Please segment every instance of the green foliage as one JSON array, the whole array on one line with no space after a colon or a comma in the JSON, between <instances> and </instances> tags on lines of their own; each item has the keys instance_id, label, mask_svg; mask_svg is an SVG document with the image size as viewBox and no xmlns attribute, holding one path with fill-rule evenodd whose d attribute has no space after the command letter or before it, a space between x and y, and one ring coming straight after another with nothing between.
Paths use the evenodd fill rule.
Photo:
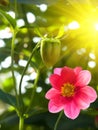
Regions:
<instances>
[{"instance_id":1,"label":"green foliage","mask_svg":"<svg viewBox=\"0 0 98 130\"><path fill-rule=\"evenodd\" d=\"M11 16L1 9L0 10L0 14L4 16L8 21L13 28L13 30L16 26L16 22Z\"/></svg>"},{"instance_id":2,"label":"green foliage","mask_svg":"<svg viewBox=\"0 0 98 130\"><path fill-rule=\"evenodd\" d=\"M9 94L4 92L1 90L0 91L0 100L1 100L6 103L12 106L16 107L17 105L16 106L17 102L16 104L16 98L13 96Z\"/></svg>"}]
</instances>

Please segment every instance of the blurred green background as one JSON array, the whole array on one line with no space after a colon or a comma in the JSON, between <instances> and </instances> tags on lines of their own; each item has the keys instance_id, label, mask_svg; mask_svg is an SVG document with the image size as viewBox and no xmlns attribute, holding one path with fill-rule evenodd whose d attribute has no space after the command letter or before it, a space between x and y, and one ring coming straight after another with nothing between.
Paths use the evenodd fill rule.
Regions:
<instances>
[{"instance_id":1,"label":"blurred green background","mask_svg":"<svg viewBox=\"0 0 98 130\"><path fill-rule=\"evenodd\" d=\"M38 87L36 88L36 92L34 98L30 114L30 117L25 119L25 130L53 130L56 121L59 114L52 114L48 112L48 101L44 98L45 94L51 86L50 86L48 77L52 72L54 67L60 67L67 66L72 67L80 66L84 69L90 70L92 77L90 84L98 93L98 31L98 1L96 0L36 0L17 0L16 16L16 20L17 26L19 30L16 36L15 43L14 64L14 68L17 86L18 91L19 82L22 72L24 68L35 45L40 41L41 37L47 35L50 37L56 37L59 31L62 26L64 27L64 35L60 38L61 42L61 52L59 61L51 68L46 67L42 68L38 83ZM0 88L1 94L4 92L8 94L15 95L12 76L11 69L11 44L13 35L11 27L7 19L3 16L1 11L0 12ZM97 120L98 113L97 111L98 107L98 99L93 103L92 103L88 109L84 111L82 111L77 119L73 120L68 119L64 114L59 123L57 130L98 130L98 118ZM22 87L22 91L24 99L25 105L27 107L30 101L32 87L36 76L36 72L41 64L43 64L40 54L39 47L34 55L30 64L23 79ZM0 130L18 130L18 117L13 107L8 104L8 99L0 95ZM14 19L15 17L15 0L0 0L0 10L4 10L3 11L8 14ZM14 25L14 21L8 20Z\"/></svg>"}]
</instances>

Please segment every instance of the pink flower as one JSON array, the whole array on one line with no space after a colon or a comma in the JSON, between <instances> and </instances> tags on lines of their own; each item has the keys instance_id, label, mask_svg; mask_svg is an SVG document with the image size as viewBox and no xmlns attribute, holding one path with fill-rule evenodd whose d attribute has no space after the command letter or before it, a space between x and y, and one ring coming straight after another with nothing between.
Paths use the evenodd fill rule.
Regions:
<instances>
[{"instance_id":1,"label":"pink flower","mask_svg":"<svg viewBox=\"0 0 98 130\"><path fill-rule=\"evenodd\" d=\"M60 68L55 68L54 70L54 74L51 75L49 80L52 86L52 88L46 93L45 97L48 99L50 99L48 106L48 108L50 112L54 113L61 112L59 111L64 110L65 115L69 118L74 119L79 115L81 109L82 110L87 109L90 105L90 103L94 102L96 100L97 96L96 92L92 87L88 86L88 82L89 83L91 79L91 75L89 71L87 70L82 70L82 68L81 67L77 67L73 69L65 66L66 67Z\"/></svg>"}]
</instances>

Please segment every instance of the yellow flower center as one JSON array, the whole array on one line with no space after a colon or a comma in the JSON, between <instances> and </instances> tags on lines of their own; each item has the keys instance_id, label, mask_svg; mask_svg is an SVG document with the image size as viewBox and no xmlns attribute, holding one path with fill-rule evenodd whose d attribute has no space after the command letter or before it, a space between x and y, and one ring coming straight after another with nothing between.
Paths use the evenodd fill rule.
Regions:
<instances>
[{"instance_id":1,"label":"yellow flower center","mask_svg":"<svg viewBox=\"0 0 98 130\"><path fill-rule=\"evenodd\" d=\"M63 86L61 88L61 92L62 96L66 97L64 96L69 97L70 97L74 95L75 91L75 89L74 85L73 85L69 83L65 83L67 84L63 84Z\"/></svg>"}]
</instances>

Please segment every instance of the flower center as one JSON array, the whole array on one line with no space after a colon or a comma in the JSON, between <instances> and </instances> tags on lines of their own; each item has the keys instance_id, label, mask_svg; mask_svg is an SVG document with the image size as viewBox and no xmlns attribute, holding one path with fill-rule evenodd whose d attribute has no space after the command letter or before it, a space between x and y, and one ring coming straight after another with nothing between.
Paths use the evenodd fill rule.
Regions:
<instances>
[{"instance_id":1,"label":"flower center","mask_svg":"<svg viewBox=\"0 0 98 130\"><path fill-rule=\"evenodd\" d=\"M64 96L69 97L70 97L74 95L75 91L75 89L74 85L73 85L69 83L65 83L67 84L63 84L63 86L61 88L61 92L62 96L66 97Z\"/></svg>"}]
</instances>

